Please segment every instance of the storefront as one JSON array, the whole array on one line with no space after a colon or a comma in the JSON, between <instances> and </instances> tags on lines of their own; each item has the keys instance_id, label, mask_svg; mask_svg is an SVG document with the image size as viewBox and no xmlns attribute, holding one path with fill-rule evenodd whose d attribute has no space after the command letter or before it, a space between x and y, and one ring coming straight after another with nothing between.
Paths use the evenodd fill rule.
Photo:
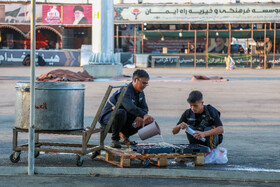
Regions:
<instances>
[{"instance_id":1,"label":"storefront","mask_svg":"<svg viewBox=\"0 0 280 187\"><path fill-rule=\"evenodd\" d=\"M279 20L280 9L274 4L227 4L223 5L122 5L115 7L115 22L124 28L134 27L134 35L131 37L132 32L125 37L121 32L121 37L125 38L128 37L133 39L134 43L134 53L151 53L150 59L148 65L151 66L153 56L156 56L153 63L159 66L177 66L171 55L179 56L179 66L202 66L206 67L220 65L225 63L224 57L232 56L240 67L255 67L265 62L262 66L266 68L269 62L274 67L279 64L279 59L280 18ZM272 45L268 52L268 41ZM237 43L240 39L244 43ZM264 40L269 37L269 41ZM124 24L129 25L125 27Z\"/></svg>"},{"instance_id":2,"label":"storefront","mask_svg":"<svg viewBox=\"0 0 280 187\"><path fill-rule=\"evenodd\" d=\"M138 59L145 61L143 66L150 66L198 67L225 66L225 57L231 56L236 61L238 66L245 67L267 66L266 62L274 67L280 65L279 47L280 29L280 11L279 4L214 4L210 5L202 4L117 4L114 8L115 30L115 52L120 54L120 59L123 64L136 64ZM42 50L64 50L76 52L80 52L81 45L91 45L92 17L92 6L88 4L77 5L65 4L48 4L38 3L36 7L36 48ZM29 35L30 29L30 3L16 3L2 2L0 6L0 48L4 55L9 49L20 50L29 49L30 45ZM69 56L77 61L70 64L79 64L80 58ZM51 63L47 65L54 65L57 63ZM270 41L265 41L267 37Z\"/></svg>"}]
</instances>

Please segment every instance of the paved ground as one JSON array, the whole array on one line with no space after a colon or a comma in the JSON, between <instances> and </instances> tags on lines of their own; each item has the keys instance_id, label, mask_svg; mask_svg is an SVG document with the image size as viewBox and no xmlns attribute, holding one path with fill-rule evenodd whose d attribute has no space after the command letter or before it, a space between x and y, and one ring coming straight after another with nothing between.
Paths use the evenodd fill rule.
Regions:
<instances>
[{"instance_id":1,"label":"paved ground","mask_svg":"<svg viewBox=\"0 0 280 187\"><path fill-rule=\"evenodd\" d=\"M201 180L189 179L162 179L140 178L116 178L112 177L108 178L92 176L79 176L75 175L67 176L60 176L48 175L46 176L43 175L39 176L31 176L27 177L23 176L0 176L1 183L0 186L7 187L5 186L22 187L35 187L42 186L46 187L61 186L79 186L90 187L94 186L97 187L102 186L106 187L121 186L146 187L155 186L153 187L172 186L188 186L192 187L203 186L209 187L224 186L230 187L235 186L258 187L273 186L278 185L274 183L256 182L224 181ZM18 183L19 180L22 183Z\"/></svg>"},{"instance_id":2,"label":"paved ground","mask_svg":"<svg viewBox=\"0 0 280 187\"><path fill-rule=\"evenodd\" d=\"M202 167L191 168L197 170L218 170L229 171L236 170L258 172L280 172L280 150L279 143L280 119L279 115L280 111L280 104L279 100L280 88L280 76L279 69L274 70L270 69L266 70L242 69L227 71L224 69L189 69L157 68L155 69L147 69L151 77L150 84L145 91L151 115L155 117L161 128L164 141L170 143L186 143L187 141L183 132L177 135L172 135L171 130L178 120L183 111L188 107L186 100L188 93L193 90L201 90L204 95L204 99L206 104L210 103L222 112L221 116L225 130L224 141L221 146L228 150L228 163L224 165L206 165ZM0 101L0 134L1 138L0 149L0 166L27 166L27 152L22 152L20 163L14 164L9 161L9 156L12 152L12 129L14 125L15 83L19 81L27 81L29 78L29 67L4 67L0 69ZM109 84L119 84L123 82L128 82L130 78L118 78L120 79L102 80L98 80L95 82L85 82L86 87L85 96L85 126L90 125L106 89ZM41 155L36 160L36 166L62 166L71 167L75 166L75 155ZM229 79L229 82L196 82L190 81L192 75L219 76ZM85 158L83 167L115 167L97 160L92 161L89 156ZM76 137L59 137L51 135L45 135L40 138L56 141L55 142L63 140L74 142L81 141ZM52 67L38 67L36 70L36 76L58 68ZM152 142L162 142L161 136L157 136L145 141L145 143ZM62 69L68 69L76 72L82 70L82 68L74 67L59 67ZM124 75L131 75L134 69L124 69ZM95 134L91 140L91 143L98 143L98 138ZM24 134L20 137L20 143L24 142L28 135ZM167 168L185 168L170 164ZM136 135L131 138L142 143ZM142 167L137 162L131 167Z\"/></svg>"}]
</instances>

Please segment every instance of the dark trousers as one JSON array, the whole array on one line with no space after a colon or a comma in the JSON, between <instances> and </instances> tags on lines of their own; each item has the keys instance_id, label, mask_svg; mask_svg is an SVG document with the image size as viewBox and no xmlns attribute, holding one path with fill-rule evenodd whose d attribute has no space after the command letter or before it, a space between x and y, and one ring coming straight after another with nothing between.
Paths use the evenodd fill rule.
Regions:
<instances>
[{"instance_id":1,"label":"dark trousers","mask_svg":"<svg viewBox=\"0 0 280 187\"><path fill-rule=\"evenodd\" d=\"M140 128L134 128L132 125L136 117L128 113L126 110L122 109L118 109L117 113L111 127L109 131L112 135L111 139L114 140L120 140L120 138L119 133L121 132L128 138L136 133L137 133ZM107 125L111 115L111 112L104 117L102 124L103 122L103 125Z\"/></svg>"},{"instance_id":2,"label":"dark trousers","mask_svg":"<svg viewBox=\"0 0 280 187\"><path fill-rule=\"evenodd\" d=\"M186 134L190 144L198 144L207 146L211 148L211 149L215 148L220 144L222 143L223 137L222 135L218 135L210 136L205 137L206 141L204 142L200 140L195 139L193 136L187 133ZM210 127L206 127L204 130L205 131L213 129Z\"/></svg>"}]
</instances>

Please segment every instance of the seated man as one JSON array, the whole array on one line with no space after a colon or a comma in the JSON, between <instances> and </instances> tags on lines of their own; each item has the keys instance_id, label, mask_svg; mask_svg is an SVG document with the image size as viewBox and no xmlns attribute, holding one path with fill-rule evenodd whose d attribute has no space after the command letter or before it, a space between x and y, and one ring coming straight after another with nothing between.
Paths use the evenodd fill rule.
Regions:
<instances>
[{"instance_id":1,"label":"seated man","mask_svg":"<svg viewBox=\"0 0 280 187\"><path fill-rule=\"evenodd\" d=\"M144 70L136 70L133 74L132 82L128 86L126 93L120 107L117 112L115 119L109 132L112 132L112 140L110 146L114 148L121 148L121 143L128 145L135 145L137 142L131 142L129 139L130 136L138 132L138 130L144 126L144 124L148 124L154 121L153 117L148 114L148 108L143 90L148 86L149 77L148 73ZM102 125L107 125L111 114L116 104L122 88L117 91L110 97L105 106L100 116L99 121ZM122 138L123 142L119 142L120 138ZM135 125L132 124L135 122Z\"/></svg>"},{"instance_id":2,"label":"seated man","mask_svg":"<svg viewBox=\"0 0 280 187\"><path fill-rule=\"evenodd\" d=\"M190 109L187 109L182 115L179 121L172 131L174 135L178 133L181 129L183 130L191 127L195 132L193 136L187 133L187 137L190 144L199 144L207 146L211 148L211 149L216 147L222 142L223 138L222 132L224 132L223 125L220 119L220 112L211 105L204 105L203 96L200 91L192 91L189 95L187 100L190 105ZM206 138L205 142L201 141L202 138Z\"/></svg>"}]
</instances>

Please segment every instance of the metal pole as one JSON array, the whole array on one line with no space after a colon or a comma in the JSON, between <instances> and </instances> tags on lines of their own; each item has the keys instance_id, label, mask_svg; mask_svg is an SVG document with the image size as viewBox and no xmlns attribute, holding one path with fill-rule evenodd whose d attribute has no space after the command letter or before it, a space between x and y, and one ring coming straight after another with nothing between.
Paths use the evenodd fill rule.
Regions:
<instances>
[{"instance_id":1,"label":"metal pole","mask_svg":"<svg viewBox=\"0 0 280 187\"><path fill-rule=\"evenodd\" d=\"M31 3L31 26L30 24L31 29L31 33L30 37L31 41L31 53L30 51L31 57L31 68L30 75L31 79L30 90L30 119L29 130L28 149L28 175L34 175L34 160L35 138L34 140L35 135L34 131L35 131L34 127L35 117L35 65L36 35L36 22L35 18L36 14L36 0L32 0Z\"/></svg>"},{"instance_id":2,"label":"metal pole","mask_svg":"<svg viewBox=\"0 0 280 187\"><path fill-rule=\"evenodd\" d=\"M264 58L263 63L263 69L266 69L267 67L267 54L266 49L267 51L266 42L266 36L267 26L265 25L267 25L265 22L264 26L264 30L265 28L264 33L264 53L263 54L264 56L263 60Z\"/></svg>"},{"instance_id":3,"label":"metal pole","mask_svg":"<svg viewBox=\"0 0 280 187\"><path fill-rule=\"evenodd\" d=\"M274 23L274 41L273 54L273 70L275 67L275 57L276 43L276 23Z\"/></svg>"},{"instance_id":4,"label":"metal pole","mask_svg":"<svg viewBox=\"0 0 280 187\"><path fill-rule=\"evenodd\" d=\"M253 27L254 25L252 22L251 27L251 38L252 40L250 41L253 41L254 35ZM250 64L251 62L250 67L252 70L252 65L253 53L253 49L251 46L251 61Z\"/></svg>"},{"instance_id":5,"label":"metal pole","mask_svg":"<svg viewBox=\"0 0 280 187\"><path fill-rule=\"evenodd\" d=\"M196 55L197 41L197 30L195 30L195 35L194 40L195 44L194 49L194 69L196 69Z\"/></svg>"},{"instance_id":6,"label":"metal pole","mask_svg":"<svg viewBox=\"0 0 280 187\"><path fill-rule=\"evenodd\" d=\"M134 41L134 64L136 68L136 49L137 51L136 44L136 38L137 40L136 35L136 25L134 25L134 39L133 37Z\"/></svg>"},{"instance_id":7,"label":"metal pole","mask_svg":"<svg viewBox=\"0 0 280 187\"><path fill-rule=\"evenodd\" d=\"M143 55L144 51L144 40L142 36L141 38L141 52ZM143 26L143 22L142 25L142 32L144 30Z\"/></svg>"},{"instance_id":8,"label":"metal pole","mask_svg":"<svg viewBox=\"0 0 280 187\"><path fill-rule=\"evenodd\" d=\"M207 23L206 38L205 55L206 53L205 59L206 57L206 68L208 68L208 54L207 56L208 52L209 38L209 23Z\"/></svg>"}]
</instances>

